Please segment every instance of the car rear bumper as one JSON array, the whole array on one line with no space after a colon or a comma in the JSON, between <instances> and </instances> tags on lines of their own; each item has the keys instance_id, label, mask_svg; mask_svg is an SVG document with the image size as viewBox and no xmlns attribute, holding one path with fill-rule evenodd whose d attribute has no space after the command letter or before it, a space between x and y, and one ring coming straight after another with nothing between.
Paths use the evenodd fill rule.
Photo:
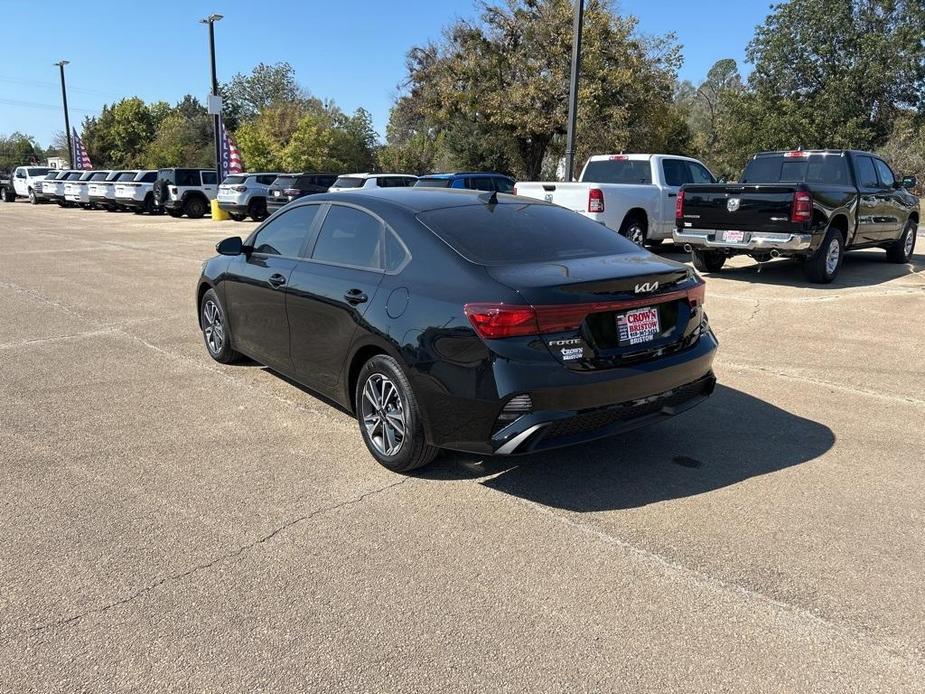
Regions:
<instances>
[{"instance_id":1,"label":"car rear bumper","mask_svg":"<svg viewBox=\"0 0 925 694\"><path fill-rule=\"evenodd\" d=\"M708 250L715 250L734 253L758 253L775 250L780 252L795 253L810 251L812 246L813 235L809 233L747 232L744 242L730 242L722 240L722 231L714 230L682 230L675 229L672 234L673 241L677 244L688 245L695 249Z\"/></svg>"},{"instance_id":2,"label":"car rear bumper","mask_svg":"<svg viewBox=\"0 0 925 694\"><path fill-rule=\"evenodd\" d=\"M218 203L219 208L227 212L234 214L248 214L248 205L240 203L219 200Z\"/></svg>"},{"instance_id":3,"label":"car rear bumper","mask_svg":"<svg viewBox=\"0 0 925 694\"><path fill-rule=\"evenodd\" d=\"M418 392L423 409L428 413L429 442L436 446L480 454L511 455L561 447L609 436L653 423L680 413L702 401L712 393L715 383L712 366L718 344L711 330L707 327L695 344L685 349L651 361L594 372L573 371L555 363L518 363L498 359L493 366L494 378L504 392L502 399L491 401L459 397L447 392ZM507 424L498 419L505 404L515 395L530 396L532 410Z\"/></svg>"},{"instance_id":4,"label":"car rear bumper","mask_svg":"<svg viewBox=\"0 0 925 694\"><path fill-rule=\"evenodd\" d=\"M89 201L92 203L102 205L111 205L115 204L115 199L104 196L94 195L89 196Z\"/></svg>"},{"instance_id":5,"label":"car rear bumper","mask_svg":"<svg viewBox=\"0 0 925 694\"><path fill-rule=\"evenodd\" d=\"M145 200L138 200L134 198L122 197L117 197L113 200L115 204L121 206L134 209L143 209L145 206Z\"/></svg>"}]
</instances>

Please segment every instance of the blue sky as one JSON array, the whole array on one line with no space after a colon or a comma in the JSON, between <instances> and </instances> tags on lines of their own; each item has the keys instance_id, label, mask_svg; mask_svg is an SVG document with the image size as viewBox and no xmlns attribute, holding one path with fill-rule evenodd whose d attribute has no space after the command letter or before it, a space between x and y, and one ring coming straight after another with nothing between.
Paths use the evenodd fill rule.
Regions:
<instances>
[{"instance_id":1,"label":"blue sky","mask_svg":"<svg viewBox=\"0 0 925 694\"><path fill-rule=\"evenodd\" d=\"M440 37L441 29L458 17L473 17L477 11L474 0L353 0L347 3L314 0L278 2L210 0L75 3L0 0L0 42L5 60L0 61L0 135L22 130L47 147L55 131L63 130L58 71L53 63L64 58L71 61L67 68L68 94L72 125L125 95L174 102L189 92L204 100L209 88L207 28L195 21L215 11L226 16L215 26L219 79L226 82L235 72L247 72L258 62L289 61L302 84L318 97L331 99L348 112L362 105L371 112L379 134L383 136L389 109L404 76L404 57L410 46ZM640 33L659 34L674 30L684 47L685 63L680 76L698 82L717 58L732 57L743 66L745 46L768 11L768 0L621 0L621 12L638 16Z\"/></svg>"}]
</instances>

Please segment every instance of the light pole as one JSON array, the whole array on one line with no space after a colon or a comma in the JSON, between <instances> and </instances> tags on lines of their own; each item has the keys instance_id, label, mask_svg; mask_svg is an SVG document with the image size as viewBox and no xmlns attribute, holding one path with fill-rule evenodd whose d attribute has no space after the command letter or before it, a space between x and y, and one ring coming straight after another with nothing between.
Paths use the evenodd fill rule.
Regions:
<instances>
[{"instance_id":1,"label":"light pole","mask_svg":"<svg viewBox=\"0 0 925 694\"><path fill-rule=\"evenodd\" d=\"M567 130L567 137L565 157L566 181L572 181L574 166L575 135L578 101L578 93L581 53L581 46L584 0L575 0L575 10L573 28L573 45L570 78L569 103Z\"/></svg>"},{"instance_id":2,"label":"light pole","mask_svg":"<svg viewBox=\"0 0 925 694\"><path fill-rule=\"evenodd\" d=\"M54 64L60 68L60 75L62 94L65 125L65 130L68 148L68 162L71 169L75 166L73 154L73 150L71 138L71 132L69 123L69 119L65 81L64 66L70 63L66 59Z\"/></svg>"},{"instance_id":3,"label":"light pole","mask_svg":"<svg viewBox=\"0 0 925 694\"><path fill-rule=\"evenodd\" d=\"M200 23L207 24L209 28L209 37L211 68L211 93L214 97L218 95L218 85L216 65L214 29L214 24L223 18L223 15L214 13L203 19L199 20ZM213 115L215 152L215 165L217 177L221 183L221 160L220 131L221 125L220 121L221 115L217 113Z\"/></svg>"}]
</instances>

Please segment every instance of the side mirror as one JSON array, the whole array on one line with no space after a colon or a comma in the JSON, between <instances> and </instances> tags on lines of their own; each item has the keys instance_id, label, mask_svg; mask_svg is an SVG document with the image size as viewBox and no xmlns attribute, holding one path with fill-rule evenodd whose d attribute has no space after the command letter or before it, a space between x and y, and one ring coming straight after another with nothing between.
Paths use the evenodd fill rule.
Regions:
<instances>
[{"instance_id":1,"label":"side mirror","mask_svg":"<svg viewBox=\"0 0 925 694\"><path fill-rule=\"evenodd\" d=\"M216 244L216 250L220 255L235 256L243 254L244 248L243 243L240 237L235 236L224 239Z\"/></svg>"},{"instance_id":2,"label":"side mirror","mask_svg":"<svg viewBox=\"0 0 925 694\"><path fill-rule=\"evenodd\" d=\"M916 187L918 183L916 176L906 176L901 179L900 184L901 187L907 189L912 189Z\"/></svg>"}]
</instances>

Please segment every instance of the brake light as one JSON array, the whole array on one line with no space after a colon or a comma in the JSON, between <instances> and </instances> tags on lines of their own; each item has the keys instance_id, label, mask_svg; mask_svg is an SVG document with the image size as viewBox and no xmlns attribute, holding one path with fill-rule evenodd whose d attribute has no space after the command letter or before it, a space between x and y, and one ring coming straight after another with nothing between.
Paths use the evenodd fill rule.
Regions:
<instances>
[{"instance_id":1,"label":"brake light","mask_svg":"<svg viewBox=\"0 0 925 694\"><path fill-rule=\"evenodd\" d=\"M599 189L590 189L588 197L588 213L604 213L604 199L603 192Z\"/></svg>"},{"instance_id":2,"label":"brake light","mask_svg":"<svg viewBox=\"0 0 925 694\"><path fill-rule=\"evenodd\" d=\"M704 305L706 284L702 281L690 288L643 298L617 301L539 306L480 303L465 304L464 312L480 337L487 339L497 339L509 337L558 333L578 329L589 314L620 311L686 299L692 309Z\"/></svg>"},{"instance_id":3,"label":"brake light","mask_svg":"<svg viewBox=\"0 0 925 694\"><path fill-rule=\"evenodd\" d=\"M675 220L682 220L683 218L684 206L685 192L682 190L677 193L675 209Z\"/></svg>"},{"instance_id":4,"label":"brake light","mask_svg":"<svg viewBox=\"0 0 925 694\"><path fill-rule=\"evenodd\" d=\"M288 196L295 196L300 195L302 191L300 189L292 188L287 188L283 190L283 193Z\"/></svg>"},{"instance_id":5,"label":"brake light","mask_svg":"<svg viewBox=\"0 0 925 694\"><path fill-rule=\"evenodd\" d=\"M790 151L784 154L785 158L798 158L807 157L808 153L802 150L796 150Z\"/></svg>"},{"instance_id":6,"label":"brake light","mask_svg":"<svg viewBox=\"0 0 925 694\"><path fill-rule=\"evenodd\" d=\"M246 192L247 189L246 186L240 185L236 185L238 186L229 186L228 188L232 191L240 193L242 192Z\"/></svg>"},{"instance_id":7,"label":"brake light","mask_svg":"<svg viewBox=\"0 0 925 694\"><path fill-rule=\"evenodd\" d=\"M791 223L802 223L811 221L813 209L813 202L811 194L805 191L796 191L793 195L791 214Z\"/></svg>"},{"instance_id":8,"label":"brake light","mask_svg":"<svg viewBox=\"0 0 925 694\"><path fill-rule=\"evenodd\" d=\"M518 194L516 186L514 186L512 190L512 194L516 196Z\"/></svg>"},{"instance_id":9,"label":"brake light","mask_svg":"<svg viewBox=\"0 0 925 694\"><path fill-rule=\"evenodd\" d=\"M483 303L465 304L464 310L467 317L479 335L486 339L494 339L517 336L538 335L539 329L536 318L536 310L530 305L525 306Z\"/></svg>"},{"instance_id":10,"label":"brake light","mask_svg":"<svg viewBox=\"0 0 925 694\"><path fill-rule=\"evenodd\" d=\"M626 155L612 155L608 158L613 161L614 160L621 161L628 160L628 156Z\"/></svg>"}]
</instances>

